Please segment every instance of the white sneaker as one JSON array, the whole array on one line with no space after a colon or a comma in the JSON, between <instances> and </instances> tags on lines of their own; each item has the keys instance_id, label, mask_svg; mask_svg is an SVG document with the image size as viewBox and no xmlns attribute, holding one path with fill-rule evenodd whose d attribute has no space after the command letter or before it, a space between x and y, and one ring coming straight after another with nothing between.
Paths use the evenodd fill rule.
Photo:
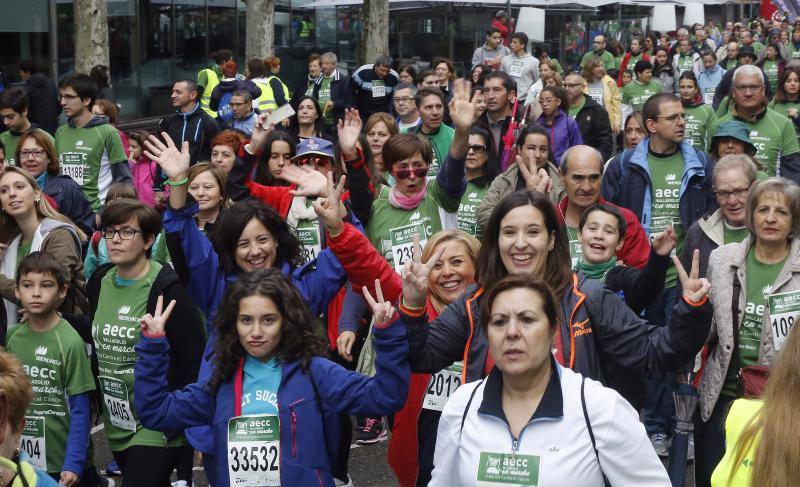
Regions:
<instances>
[{"instance_id":1,"label":"white sneaker","mask_svg":"<svg viewBox=\"0 0 800 487\"><path fill-rule=\"evenodd\" d=\"M338 486L345 487L353 487L353 483L351 478L348 474L347 480L346 482L342 480L335 478L334 477L335 486L340 487Z\"/></svg>"},{"instance_id":2,"label":"white sneaker","mask_svg":"<svg viewBox=\"0 0 800 487\"><path fill-rule=\"evenodd\" d=\"M663 433L655 433L648 436L655 451L659 457L669 457L669 445L667 435Z\"/></svg>"},{"instance_id":3,"label":"white sneaker","mask_svg":"<svg viewBox=\"0 0 800 487\"><path fill-rule=\"evenodd\" d=\"M174 487L188 487L188 483L184 480L178 480L176 481L171 483L171 486Z\"/></svg>"},{"instance_id":4,"label":"white sneaker","mask_svg":"<svg viewBox=\"0 0 800 487\"><path fill-rule=\"evenodd\" d=\"M688 461L693 461L694 459L694 438L693 433L689 435L688 443L687 460Z\"/></svg>"}]
</instances>

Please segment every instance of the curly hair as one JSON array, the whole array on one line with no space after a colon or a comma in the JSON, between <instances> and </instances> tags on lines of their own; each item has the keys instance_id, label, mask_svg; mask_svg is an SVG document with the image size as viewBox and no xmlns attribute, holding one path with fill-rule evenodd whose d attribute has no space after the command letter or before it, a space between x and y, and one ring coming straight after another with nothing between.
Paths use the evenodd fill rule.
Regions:
<instances>
[{"instance_id":1,"label":"curly hair","mask_svg":"<svg viewBox=\"0 0 800 487\"><path fill-rule=\"evenodd\" d=\"M313 357L324 356L325 348L324 342L313 330L313 316L300 293L291 282L279 269L271 268L241 275L237 281L228 287L216 317L215 322L217 341L214 347L213 372L208 386L212 392L216 392L222 382L231 380L246 353L241 343L237 328L237 319L241 300L251 296L261 296L270 299L278 309L281 319L281 339L276 351L276 357L282 362L300 361L301 370L307 372Z\"/></svg>"},{"instance_id":2,"label":"curly hair","mask_svg":"<svg viewBox=\"0 0 800 487\"><path fill-rule=\"evenodd\" d=\"M226 274L237 274L242 271L235 262L236 247L239 239L244 229L251 220L255 219L261 222L277 242L276 257L276 265L285 262L294 267L302 265L304 260L301 250L301 246L295 235L286 222L275 210L258 200L248 200L239 202L221 213L211 234L210 239L218 255L221 268Z\"/></svg>"}]
</instances>

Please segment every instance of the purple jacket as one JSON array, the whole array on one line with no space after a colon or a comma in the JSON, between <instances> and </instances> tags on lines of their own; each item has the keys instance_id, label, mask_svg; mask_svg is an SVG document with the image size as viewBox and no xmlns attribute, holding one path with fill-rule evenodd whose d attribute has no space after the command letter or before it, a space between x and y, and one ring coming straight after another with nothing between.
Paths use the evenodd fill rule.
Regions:
<instances>
[{"instance_id":1,"label":"purple jacket","mask_svg":"<svg viewBox=\"0 0 800 487\"><path fill-rule=\"evenodd\" d=\"M550 146L551 150L554 155L556 165L560 167L561 158L564 152L570 147L583 144L583 140L577 123L563 111L560 109L555 118L552 126L546 125L544 114L537 119L537 123L548 130Z\"/></svg>"}]
</instances>

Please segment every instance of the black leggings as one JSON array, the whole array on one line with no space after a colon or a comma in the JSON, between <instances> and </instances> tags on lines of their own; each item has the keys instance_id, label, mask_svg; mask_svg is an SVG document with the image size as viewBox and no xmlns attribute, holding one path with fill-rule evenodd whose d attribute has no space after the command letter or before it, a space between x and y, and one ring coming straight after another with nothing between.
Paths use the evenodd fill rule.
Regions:
<instances>
[{"instance_id":1,"label":"black leggings","mask_svg":"<svg viewBox=\"0 0 800 487\"><path fill-rule=\"evenodd\" d=\"M166 447L140 446L136 445L121 451L112 451L113 455L123 473L123 485L136 486L171 487L171 476L173 471L179 463L181 455L185 451L185 447Z\"/></svg>"}]
</instances>

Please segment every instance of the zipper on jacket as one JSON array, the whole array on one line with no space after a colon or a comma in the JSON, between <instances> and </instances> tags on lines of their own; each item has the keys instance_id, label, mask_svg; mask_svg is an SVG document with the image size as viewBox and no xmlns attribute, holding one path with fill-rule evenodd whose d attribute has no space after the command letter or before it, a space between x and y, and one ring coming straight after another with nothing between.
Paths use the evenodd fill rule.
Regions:
<instances>
[{"instance_id":1,"label":"zipper on jacket","mask_svg":"<svg viewBox=\"0 0 800 487\"><path fill-rule=\"evenodd\" d=\"M292 455L295 459L297 455L297 445L296 441L297 427L297 417L295 409L296 405L303 401L303 399L300 399L289 404L290 410L291 421L292 441Z\"/></svg>"}]
</instances>

